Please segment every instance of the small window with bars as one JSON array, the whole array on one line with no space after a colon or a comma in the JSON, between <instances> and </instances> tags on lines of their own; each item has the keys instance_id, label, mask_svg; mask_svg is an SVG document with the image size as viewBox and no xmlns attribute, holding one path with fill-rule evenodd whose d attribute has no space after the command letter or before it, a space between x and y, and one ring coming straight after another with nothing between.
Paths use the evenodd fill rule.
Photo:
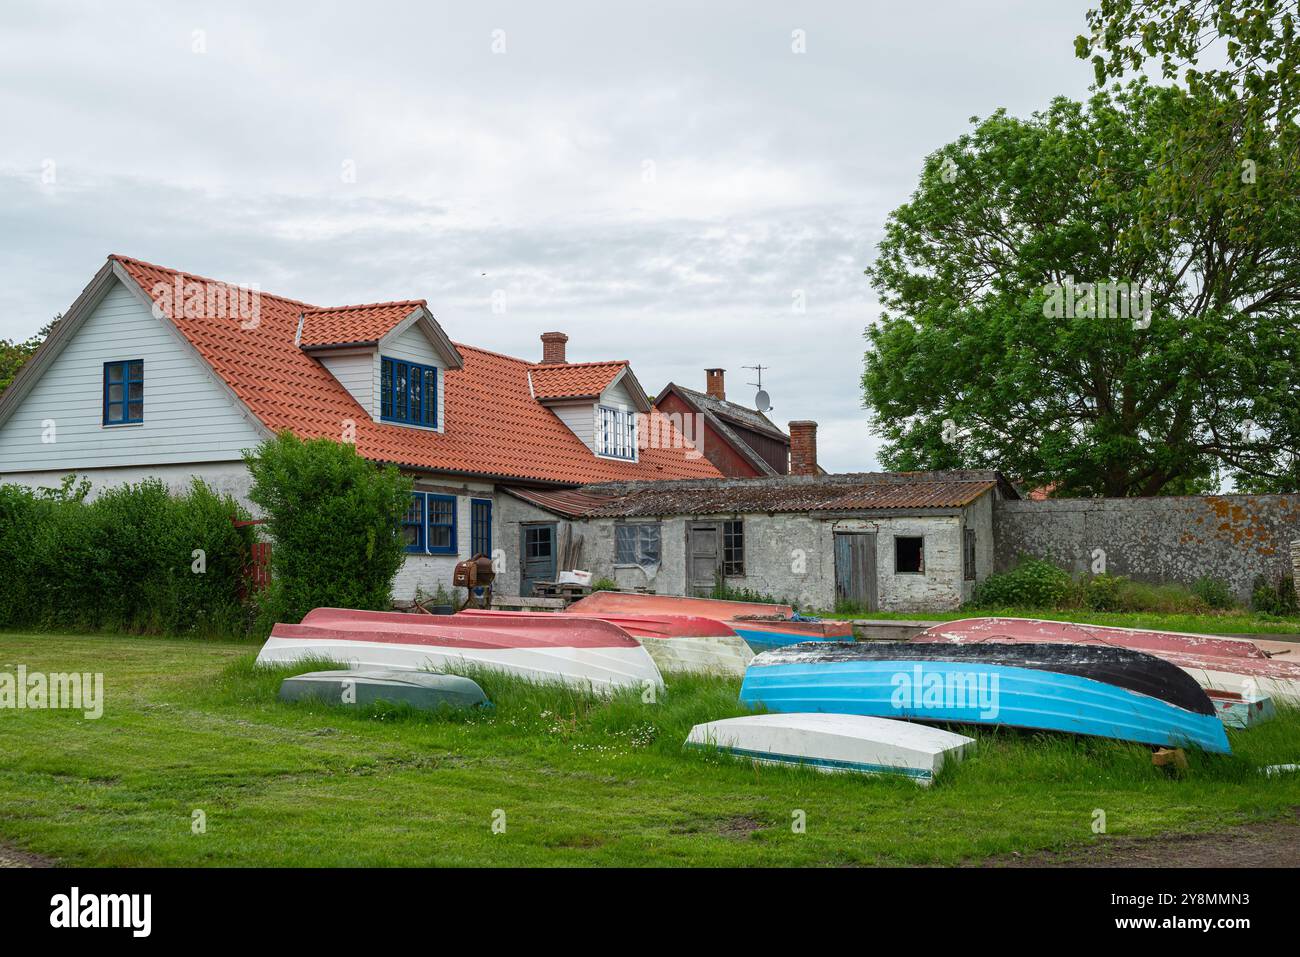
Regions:
<instances>
[{"instance_id":1,"label":"small window with bars","mask_svg":"<svg viewBox=\"0 0 1300 957\"><path fill-rule=\"evenodd\" d=\"M743 520L731 520L723 522L722 534L723 556L722 571L724 576L741 576L745 575L744 552L744 539Z\"/></svg>"},{"instance_id":2,"label":"small window with bars","mask_svg":"<svg viewBox=\"0 0 1300 957\"><path fill-rule=\"evenodd\" d=\"M964 581L976 581L976 533L974 529L966 528L963 532L963 569Z\"/></svg>"}]
</instances>

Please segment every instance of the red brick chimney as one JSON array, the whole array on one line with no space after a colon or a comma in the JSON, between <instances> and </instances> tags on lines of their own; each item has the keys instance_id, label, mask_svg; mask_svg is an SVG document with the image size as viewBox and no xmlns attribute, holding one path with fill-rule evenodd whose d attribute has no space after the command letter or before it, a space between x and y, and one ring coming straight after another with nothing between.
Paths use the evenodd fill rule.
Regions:
<instances>
[{"instance_id":1,"label":"red brick chimney","mask_svg":"<svg viewBox=\"0 0 1300 957\"><path fill-rule=\"evenodd\" d=\"M790 444L790 475L818 475L816 437L817 425L815 421L802 420L789 422Z\"/></svg>"},{"instance_id":2,"label":"red brick chimney","mask_svg":"<svg viewBox=\"0 0 1300 957\"><path fill-rule=\"evenodd\" d=\"M544 332L540 337L543 344L543 357L541 361L544 364L566 364L566 344L569 336L561 332Z\"/></svg>"},{"instance_id":3,"label":"red brick chimney","mask_svg":"<svg viewBox=\"0 0 1300 957\"><path fill-rule=\"evenodd\" d=\"M720 401L725 401L725 394L724 377L725 369L719 368L710 368L706 370L706 392L708 396Z\"/></svg>"}]
</instances>

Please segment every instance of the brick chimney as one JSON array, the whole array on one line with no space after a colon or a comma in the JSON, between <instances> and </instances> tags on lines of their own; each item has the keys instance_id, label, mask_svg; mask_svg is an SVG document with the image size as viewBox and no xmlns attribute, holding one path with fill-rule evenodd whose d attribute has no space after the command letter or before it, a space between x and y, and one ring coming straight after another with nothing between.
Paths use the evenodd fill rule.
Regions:
<instances>
[{"instance_id":1,"label":"brick chimney","mask_svg":"<svg viewBox=\"0 0 1300 957\"><path fill-rule=\"evenodd\" d=\"M561 332L543 332L540 337L543 345L543 357L541 361L544 364L566 364L566 344L569 336Z\"/></svg>"},{"instance_id":2,"label":"brick chimney","mask_svg":"<svg viewBox=\"0 0 1300 957\"><path fill-rule=\"evenodd\" d=\"M725 394L724 377L725 369L719 368L710 368L705 370L706 374L706 392L708 396L720 401L725 401Z\"/></svg>"},{"instance_id":3,"label":"brick chimney","mask_svg":"<svg viewBox=\"0 0 1300 957\"><path fill-rule=\"evenodd\" d=\"M790 475L818 475L816 437L817 425L815 421L802 420L789 422L790 444Z\"/></svg>"}]
</instances>

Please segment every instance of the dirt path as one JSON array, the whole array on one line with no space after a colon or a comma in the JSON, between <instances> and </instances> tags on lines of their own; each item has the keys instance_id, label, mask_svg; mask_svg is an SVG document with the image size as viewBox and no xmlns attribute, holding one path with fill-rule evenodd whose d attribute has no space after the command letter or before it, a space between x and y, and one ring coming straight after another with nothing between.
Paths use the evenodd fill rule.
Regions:
<instances>
[{"instance_id":1,"label":"dirt path","mask_svg":"<svg viewBox=\"0 0 1300 957\"><path fill-rule=\"evenodd\" d=\"M0 843L0 868L28 868L53 866L53 862L48 859Z\"/></svg>"},{"instance_id":2,"label":"dirt path","mask_svg":"<svg viewBox=\"0 0 1300 957\"><path fill-rule=\"evenodd\" d=\"M1094 845L1063 852L999 858L986 862L986 866L1081 867L1300 867L1300 808L1296 808L1289 819L1244 825L1209 834L1191 835L1165 835L1149 838L1102 838Z\"/></svg>"}]
</instances>

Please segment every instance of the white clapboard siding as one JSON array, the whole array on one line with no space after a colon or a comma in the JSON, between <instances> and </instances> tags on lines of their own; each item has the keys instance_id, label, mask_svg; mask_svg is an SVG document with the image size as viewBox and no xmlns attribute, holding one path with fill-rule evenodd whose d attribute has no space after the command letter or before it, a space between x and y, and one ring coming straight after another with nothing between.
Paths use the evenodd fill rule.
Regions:
<instances>
[{"instance_id":1,"label":"white clapboard siding","mask_svg":"<svg viewBox=\"0 0 1300 957\"><path fill-rule=\"evenodd\" d=\"M263 437L226 390L216 382L200 359L141 302L117 281L4 424L0 426L0 477L7 473L98 468L131 465L238 460L243 449L256 446ZM144 422L140 425L108 427L102 426L103 362L132 359L144 359ZM55 442L42 442L46 421L53 421Z\"/></svg>"},{"instance_id":2,"label":"white clapboard siding","mask_svg":"<svg viewBox=\"0 0 1300 957\"><path fill-rule=\"evenodd\" d=\"M589 400L582 400L574 403L552 403L548 406L574 434L591 450L595 452L595 427L596 405Z\"/></svg>"},{"instance_id":3,"label":"white clapboard siding","mask_svg":"<svg viewBox=\"0 0 1300 957\"><path fill-rule=\"evenodd\" d=\"M373 358L373 395L380 396L381 368L380 357L388 357L435 367L439 370L437 378L438 425L436 431L444 432L446 427L445 416L445 379L447 372L446 363L434 350L427 337L417 324L409 326L397 336L381 344L380 354ZM373 403L373 416L378 419L380 412L380 405L377 399Z\"/></svg>"},{"instance_id":4,"label":"white clapboard siding","mask_svg":"<svg viewBox=\"0 0 1300 957\"><path fill-rule=\"evenodd\" d=\"M325 367L348 391L372 418L378 418L378 409L376 399L376 381L375 377L376 359L374 350L367 350L362 352L347 354L321 353L316 356Z\"/></svg>"}]
</instances>

